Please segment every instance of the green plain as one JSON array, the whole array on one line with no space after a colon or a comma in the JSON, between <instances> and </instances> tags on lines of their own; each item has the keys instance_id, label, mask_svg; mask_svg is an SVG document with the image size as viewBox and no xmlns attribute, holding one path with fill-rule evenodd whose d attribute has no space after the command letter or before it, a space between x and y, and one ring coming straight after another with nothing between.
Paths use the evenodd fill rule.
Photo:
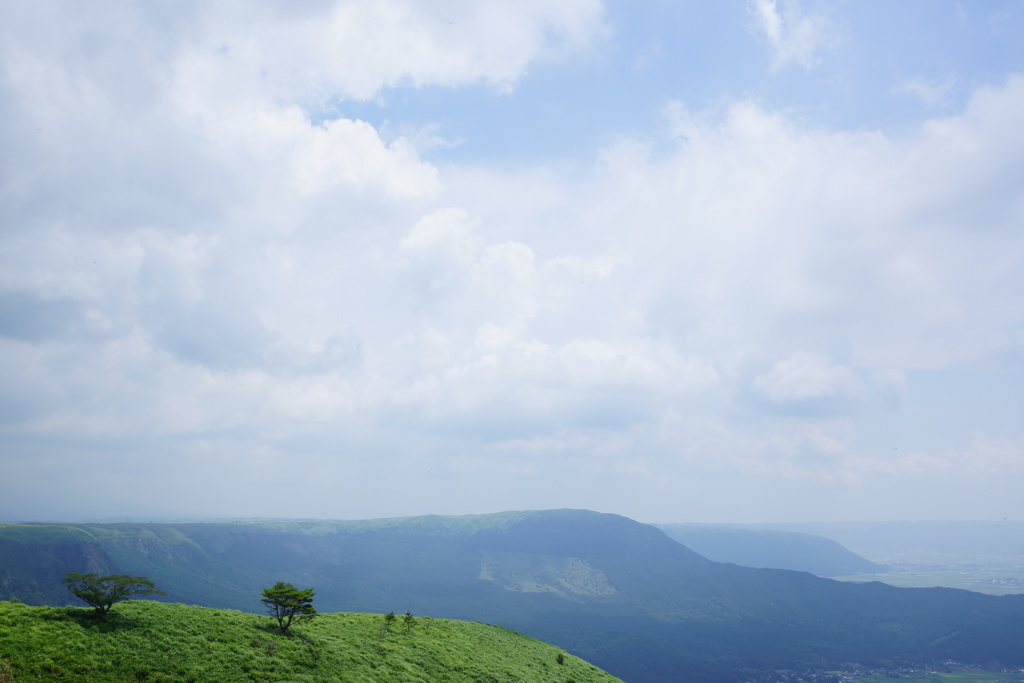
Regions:
<instances>
[{"instance_id":1,"label":"green plain","mask_svg":"<svg viewBox=\"0 0 1024 683\"><path fill-rule=\"evenodd\" d=\"M878 581L903 588L943 587L956 588L994 595L1024 594L1024 556L948 556L933 554L905 554L896 556L870 558L876 562L888 565L892 571L875 574L862 574L834 577L838 580L855 582Z\"/></svg>"},{"instance_id":2,"label":"green plain","mask_svg":"<svg viewBox=\"0 0 1024 683\"><path fill-rule=\"evenodd\" d=\"M888 682L897 681L904 683L1019 683L1024 680L1024 672L1008 673L992 673L981 671L964 671L949 673L907 674L901 675L897 678L889 677L881 674L869 677L849 679L850 683L871 683L884 681Z\"/></svg>"}]
</instances>

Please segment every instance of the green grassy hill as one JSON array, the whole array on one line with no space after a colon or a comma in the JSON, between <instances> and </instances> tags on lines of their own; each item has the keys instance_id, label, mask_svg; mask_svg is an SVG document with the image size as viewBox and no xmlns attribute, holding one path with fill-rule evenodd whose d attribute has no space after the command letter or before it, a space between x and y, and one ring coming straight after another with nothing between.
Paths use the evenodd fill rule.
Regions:
<instances>
[{"instance_id":1,"label":"green grassy hill","mask_svg":"<svg viewBox=\"0 0 1024 683\"><path fill-rule=\"evenodd\" d=\"M372 614L322 614L282 635L269 617L234 611L147 601L132 601L116 605L106 619L99 619L87 608L36 607L0 602L0 681L5 683L47 681L179 683L250 682L443 682L610 682L620 680L552 646L507 629L484 624L419 617L407 633L401 617L391 632L382 630L383 617Z\"/></svg>"}]
</instances>

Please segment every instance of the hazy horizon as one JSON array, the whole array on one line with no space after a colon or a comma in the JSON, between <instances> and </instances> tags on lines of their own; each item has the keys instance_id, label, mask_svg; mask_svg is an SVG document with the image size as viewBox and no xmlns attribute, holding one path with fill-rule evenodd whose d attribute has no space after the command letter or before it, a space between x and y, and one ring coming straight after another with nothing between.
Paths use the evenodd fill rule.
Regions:
<instances>
[{"instance_id":1,"label":"hazy horizon","mask_svg":"<svg viewBox=\"0 0 1024 683\"><path fill-rule=\"evenodd\" d=\"M429 512L413 515L387 515L367 517L318 517L248 516L179 514L162 516L141 514L117 516L78 516L28 519L0 519L0 524L175 524L208 523L315 522L342 522L399 519L427 516L445 517L480 516L495 514L583 508L542 508L528 509L523 508L477 513L472 512L451 514ZM1009 523L1014 526L1024 524L1021 520L958 519L907 520L894 518L882 520L839 520L825 521L813 519L789 520L700 521L648 519L633 519L638 522L655 526L662 525L719 526L756 528L838 526L846 525L919 525L923 527L931 525L972 525L985 524L1000 525ZM604 514L621 514L600 510L589 509L589 511Z\"/></svg>"},{"instance_id":2,"label":"hazy horizon","mask_svg":"<svg viewBox=\"0 0 1024 683\"><path fill-rule=\"evenodd\" d=\"M0 519L14 521L173 518L355 519L564 508L616 513L641 521L719 523L1024 520L1019 488L1024 473L1024 105L1024 4L1003 0L986 3L789 0L673 1L545 0L414 3L409 0L320 0L295 3L3 3L0 7L0 272Z\"/></svg>"}]
</instances>

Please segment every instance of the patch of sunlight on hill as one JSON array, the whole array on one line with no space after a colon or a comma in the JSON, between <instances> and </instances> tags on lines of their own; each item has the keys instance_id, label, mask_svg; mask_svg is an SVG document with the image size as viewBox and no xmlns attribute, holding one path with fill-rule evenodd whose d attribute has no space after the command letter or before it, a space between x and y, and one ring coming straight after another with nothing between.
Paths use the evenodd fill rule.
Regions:
<instances>
[{"instance_id":1,"label":"patch of sunlight on hill","mask_svg":"<svg viewBox=\"0 0 1024 683\"><path fill-rule=\"evenodd\" d=\"M569 599L585 596L603 596L616 594L616 590L609 582L605 574L579 558L530 553L484 551L479 578L496 583L510 591L529 593L549 592Z\"/></svg>"}]
</instances>

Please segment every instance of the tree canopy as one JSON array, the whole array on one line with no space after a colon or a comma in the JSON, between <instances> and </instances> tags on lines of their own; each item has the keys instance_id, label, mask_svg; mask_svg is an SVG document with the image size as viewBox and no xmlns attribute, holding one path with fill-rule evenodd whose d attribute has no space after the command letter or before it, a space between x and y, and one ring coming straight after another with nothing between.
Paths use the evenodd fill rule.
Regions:
<instances>
[{"instance_id":1,"label":"tree canopy","mask_svg":"<svg viewBox=\"0 0 1024 683\"><path fill-rule=\"evenodd\" d=\"M284 582L277 582L271 588L265 589L262 593L263 597L261 601L267 608L270 615L276 619L282 632L287 632L293 621L297 619L311 618L317 613L311 604L315 593L312 588L300 590L290 583Z\"/></svg>"},{"instance_id":2,"label":"tree canopy","mask_svg":"<svg viewBox=\"0 0 1024 683\"><path fill-rule=\"evenodd\" d=\"M66 572L62 581L75 596L94 608L98 614L105 615L113 605L136 595L167 595L162 591L158 590L153 582L145 577L126 575L113 575L101 576L93 573L83 574Z\"/></svg>"}]
</instances>

